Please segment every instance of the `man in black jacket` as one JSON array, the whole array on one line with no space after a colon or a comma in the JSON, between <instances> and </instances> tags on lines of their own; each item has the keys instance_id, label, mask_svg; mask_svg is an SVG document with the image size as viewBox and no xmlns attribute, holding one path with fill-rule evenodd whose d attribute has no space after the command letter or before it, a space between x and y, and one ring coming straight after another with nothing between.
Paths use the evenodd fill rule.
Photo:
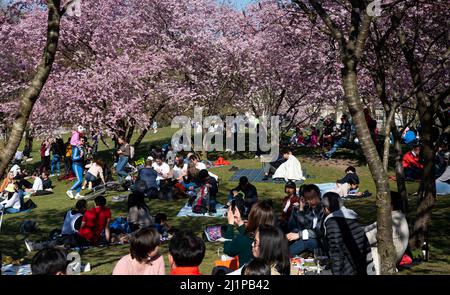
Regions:
<instances>
[{"instance_id":1,"label":"man in black jacket","mask_svg":"<svg viewBox=\"0 0 450 295\"><path fill-rule=\"evenodd\" d=\"M339 128L334 136L335 136L335 142L332 148L325 154L322 156L326 159L330 159L332 155L336 152L337 149L346 145L349 141L351 133L351 125L348 120L347 114L343 114L341 118L341 123Z\"/></svg>"},{"instance_id":2,"label":"man in black jacket","mask_svg":"<svg viewBox=\"0 0 450 295\"><path fill-rule=\"evenodd\" d=\"M321 229L322 223L324 218L324 214L321 202L321 195L320 190L315 184L308 184L303 187L303 194L300 198L300 203L293 203L294 209L288 225L290 233L287 234L287 239L292 243L289 248L290 253L292 256L297 255L306 250L311 250L322 247L320 241L323 235Z\"/></svg>"},{"instance_id":3,"label":"man in black jacket","mask_svg":"<svg viewBox=\"0 0 450 295\"><path fill-rule=\"evenodd\" d=\"M249 214L251 208L258 200L257 190L255 186L250 183L249 182L247 177L245 176L241 176L243 177L240 177L238 186L231 190L229 195L228 196L228 202L232 201L233 197L232 191L242 192L245 208L245 212L244 216Z\"/></svg>"},{"instance_id":4,"label":"man in black jacket","mask_svg":"<svg viewBox=\"0 0 450 295\"><path fill-rule=\"evenodd\" d=\"M341 205L341 201L339 195L332 192L327 192L323 197L322 202L326 216L324 221L325 243L327 249L331 260L331 267L334 275L366 275L372 264L371 249L363 227L357 221L358 215L352 210L350 210Z\"/></svg>"}]
</instances>

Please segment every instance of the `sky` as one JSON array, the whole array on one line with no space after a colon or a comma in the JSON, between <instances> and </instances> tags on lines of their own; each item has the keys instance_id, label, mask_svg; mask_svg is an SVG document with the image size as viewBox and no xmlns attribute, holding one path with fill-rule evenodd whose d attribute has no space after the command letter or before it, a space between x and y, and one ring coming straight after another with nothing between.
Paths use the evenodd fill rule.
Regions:
<instances>
[{"instance_id":1,"label":"sky","mask_svg":"<svg viewBox=\"0 0 450 295\"><path fill-rule=\"evenodd\" d=\"M246 5L252 2L256 2L256 0L228 0L235 8L239 10L243 10L243 7L244 9ZM216 0L219 2L223 2L223 0Z\"/></svg>"}]
</instances>

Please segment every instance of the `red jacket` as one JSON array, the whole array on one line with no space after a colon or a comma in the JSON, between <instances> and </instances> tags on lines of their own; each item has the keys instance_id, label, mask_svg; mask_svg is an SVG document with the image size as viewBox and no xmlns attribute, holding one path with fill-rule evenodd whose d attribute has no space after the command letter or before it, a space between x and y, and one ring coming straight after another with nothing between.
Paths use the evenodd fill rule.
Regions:
<instances>
[{"instance_id":1,"label":"red jacket","mask_svg":"<svg viewBox=\"0 0 450 295\"><path fill-rule=\"evenodd\" d=\"M419 157L418 156L414 156L412 152L410 151L403 156L403 160L402 160L404 169L405 168L409 168L414 167L416 168L423 169L423 163L422 165L419 161Z\"/></svg>"},{"instance_id":2,"label":"red jacket","mask_svg":"<svg viewBox=\"0 0 450 295\"><path fill-rule=\"evenodd\" d=\"M170 274L173 275L202 275L199 271L198 265L194 267L177 267L173 269L172 270Z\"/></svg>"}]
</instances>

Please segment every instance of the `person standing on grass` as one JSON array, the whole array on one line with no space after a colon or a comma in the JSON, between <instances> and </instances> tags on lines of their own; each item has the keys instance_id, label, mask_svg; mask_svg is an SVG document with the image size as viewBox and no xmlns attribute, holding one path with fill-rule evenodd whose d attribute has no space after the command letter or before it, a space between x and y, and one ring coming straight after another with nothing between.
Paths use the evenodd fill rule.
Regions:
<instances>
[{"instance_id":1,"label":"person standing on grass","mask_svg":"<svg viewBox=\"0 0 450 295\"><path fill-rule=\"evenodd\" d=\"M72 161L71 157L72 155L72 146L70 143L71 138L69 137L66 143L65 144L64 165L65 163L65 175L69 175L70 171L71 171Z\"/></svg>"},{"instance_id":2,"label":"person standing on grass","mask_svg":"<svg viewBox=\"0 0 450 295\"><path fill-rule=\"evenodd\" d=\"M120 146L117 152L117 153L119 157L116 168L116 172L119 179L119 181L121 181L129 175L125 170L125 166L126 167L131 156L131 151L130 146L123 137L118 137L118 142Z\"/></svg>"},{"instance_id":3,"label":"person standing on grass","mask_svg":"<svg viewBox=\"0 0 450 295\"><path fill-rule=\"evenodd\" d=\"M79 145L72 146L72 168L74 173L77 179L73 186L66 192L70 199L79 199L83 197L80 193L82 186L83 181L84 161L85 152L84 147L86 141L86 137L81 137L79 141L81 141ZM77 194L74 196L72 191L76 191Z\"/></svg>"},{"instance_id":4,"label":"person standing on grass","mask_svg":"<svg viewBox=\"0 0 450 295\"><path fill-rule=\"evenodd\" d=\"M62 151L60 146L56 139L52 139L51 144L51 150L52 156L50 166L50 176L52 177L56 174L58 177L60 174L60 164L63 151Z\"/></svg>"}]
</instances>

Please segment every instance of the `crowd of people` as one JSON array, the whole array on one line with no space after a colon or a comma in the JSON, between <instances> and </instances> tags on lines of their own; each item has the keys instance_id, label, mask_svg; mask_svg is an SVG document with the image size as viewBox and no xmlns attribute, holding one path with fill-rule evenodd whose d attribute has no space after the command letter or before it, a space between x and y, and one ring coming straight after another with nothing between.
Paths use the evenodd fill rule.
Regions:
<instances>
[{"instance_id":1,"label":"crowd of people","mask_svg":"<svg viewBox=\"0 0 450 295\"><path fill-rule=\"evenodd\" d=\"M216 211L219 179L195 153L176 153L170 145L159 148L153 147L142 168L129 170L136 151L123 137L117 137L118 147L115 153L115 174L121 184L129 184L125 189L129 190L126 218L123 224L113 217L104 196L97 196L94 201L95 206L90 209L80 192L85 189L92 190L97 184L106 184L108 167L88 146L84 128L79 126L65 145L59 140L45 140L41 150L42 164L31 176L34 183L28 182L28 173L15 163L0 187L0 192L4 198L1 204L7 213L16 213L31 205L24 206L24 198L52 193L53 187L50 178L52 173L60 174L60 163L63 158L66 165L70 165L76 180L67 192L68 198L77 200L75 207L65 213L60 231L50 239L42 242L25 241L28 251L38 251L32 262L33 274L64 274L67 270L67 261L62 253L73 248L91 247L119 242L130 244L130 253L118 260L112 274L179 274L200 275L199 267L205 256L205 241L192 232L171 228L164 212L153 215L146 201L149 197L169 201L178 198L184 198L194 213L213 215ZM346 169L343 178L336 181L335 188L323 193L316 184L308 184L297 187L295 180L304 180L300 163L290 150L286 149L280 152L278 159L264 166L265 175L282 173L285 180L285 194L280 211L276 211L272 200L261 199L255 186L244 176L240 178L237 186L227 192L227 226L223 233L225 254L238 259L239 266L237 270L216 267L210 271L214 274L259 274L286 275L291 273L291 258L319 249L329 256L331 274L379 274L380 270L376 236L377 228L376 223L364 227L358 220L358 214L345 206L343 199L349 194L364 195L358 191L359 178L354 167L350 166ZM392 203L393 235L398 263L406 250L409 233L399 194L391 191ZM352 130L347 118L344 114L337 134L333 127L320 136L316 135L312 142L327 142L330 149L325 155L327 159L340 147L349 142ZM438 194L450 194L450 181L448 144L445 140L440 143L436 156L436 182ZM406 179L421 179L424 173L420 145L415 145L402 157ZM160 252L159 247L165 240L170 240L167 261ZM331 124L327 118L323 125L330 129ZM331 129L332 141L327 136Z\"/></svg>"}]
</instances>

